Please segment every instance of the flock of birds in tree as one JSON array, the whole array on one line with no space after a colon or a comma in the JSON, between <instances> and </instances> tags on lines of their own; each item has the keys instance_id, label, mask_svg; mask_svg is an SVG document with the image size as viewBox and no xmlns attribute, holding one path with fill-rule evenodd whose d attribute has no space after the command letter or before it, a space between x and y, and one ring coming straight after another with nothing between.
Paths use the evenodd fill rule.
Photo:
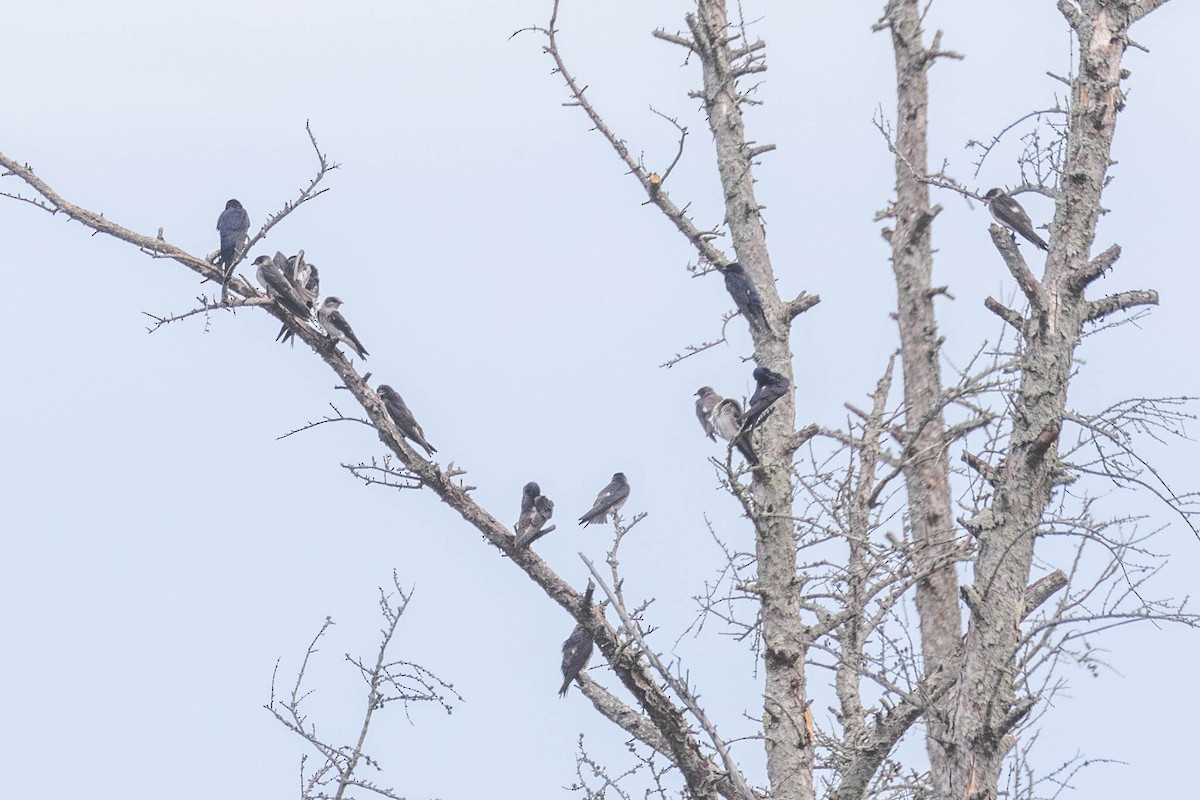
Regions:
<instances>
[{"instance_id":1,"label":"flock of birds in tree","mask_svg":"<svg viewBox=\"0 0 1200 800\"><path fill-rule=\"evenodd\" d=\"M320 287L319 272L300 252L288 258L278 251L274 256L261 255L253 261L258 282L274 301L301 320L311 321L315 307L318 324L330 338L332 346L343 342L365 360L368 353L339 309L343 300L330 295L316 308ZM707 385L696 391L695 411L706 436L712 441L719 437L734 446L752 467L760 464L749 435L776 402L787 393L791 383L785 376L759 365L752 373L757 386L745 411L736 399L722 397ZM554 504L532 480L523 487L519 517L515 527L515 546L524 549L556 528L546 525L553 515ZM221 241L218 258L226 286L248 237L250 218L239 201L231 198L216 222ZM761 298L750 276L738 262L719 267L729 294L753 330L768 330ZM983 196L995 221L1045 251L1048 244L1037 234L1028 215L1012 196L995 187ZM585 626L577 624L562 646L562 685L559 693L562 697L588 664L595 645ZM438 451L425 439L423 430L399 393L387 384L380 384L376 390L388 413L402 434L431 456ZM577 520L582 527L615 519L630 495L630 485L625 475L619 471L597 496L592 507ZM580 604L585 614L592 603L593 586L590 582ZM294 333L285 323L275 340L289 342Z\"/></svg>"}]
</instances>

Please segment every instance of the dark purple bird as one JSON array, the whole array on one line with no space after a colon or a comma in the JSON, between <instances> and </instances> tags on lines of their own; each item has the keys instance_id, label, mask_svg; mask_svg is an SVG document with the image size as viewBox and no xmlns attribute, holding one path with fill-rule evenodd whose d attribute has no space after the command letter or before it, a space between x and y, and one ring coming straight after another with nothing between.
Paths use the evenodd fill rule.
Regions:
<instances>
[{"instance_id":1,"label":"dark purple bird","mask_svg":"<svg viewBox=\"0 0 1200 800\"><path fill-rule=\"evenodd\" d=\"M749 431L758 423L769 408L773 404L787 393L790 383L787 378L764 367L758 367L752 372L758 386L751 398L749 407L742 419L742 426L744 430Z\"/></svg>"},{"instance_id":2,"label":"dark purple bird","mask_svg":"<svg viewBox=\"0 0 1200 800\"><path fill-rule=\"evenodd\" d=\"M765 329L767 325L762 303L759 293L753 282L740 263L733 262L720 269L724 275L726 288L739 310L747 319L751 326Z\"/></svg>"},{"instance_id":3,"label":"dark purple bird","mask_svg":"<svg viewBox=\"0 0 1200 800\"><path fill-rule=\"evenodd\" d=\"M227 277L231 274L235 260L247 240L250 221L248 214L238 200L230 199L227 203L225 209L219 216L216 227L220 237L220 254L218 262L221 266Z\"/></svg>"}]
</instances>

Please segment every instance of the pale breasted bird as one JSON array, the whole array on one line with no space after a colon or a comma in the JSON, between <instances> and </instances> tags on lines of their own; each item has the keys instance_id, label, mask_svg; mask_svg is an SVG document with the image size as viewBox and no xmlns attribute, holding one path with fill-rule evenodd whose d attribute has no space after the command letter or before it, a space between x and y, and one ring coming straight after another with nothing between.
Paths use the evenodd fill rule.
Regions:
<instances>
[{"instance_id":1,"label":"pale breasted bird","mask_svg":"<svg viewBox=\"0 0 1200 800\"><path fill-rule=\"evenodd\" d=\"M619 472L614 474L611 481L597 496L593 507L579 518L579 524L585 526L596 523L605 523L610 517L614 517L627 500L630 492L630 487L625 475Z\"/></svg>"},{"instance_id":2,"label":"pale breasted bird","mask_svg":"<svg viewBox=\"0 0 1200 800\"><path fill-rule=\"evenodd\" d=\"M1048 250L1048 245L1036 232L1029 216L1016 200L998 188L993 188L984 195L984 199L995 221L1011 231L1020 235L1042 250Z\"/></svg>"},{"instance_id":3,"label":"pale breasted bird","mask_svg":"<svg viewBox=\"0 0 1200 800\"><path fill-rule=\"evenodd\" d=\"M352 347L359 356L365 360L368 354L339 309L343 302L339 297L331 296L324 300L317 314L319 322L332 339L343 342Z\"/></svg>"}]
</instances>

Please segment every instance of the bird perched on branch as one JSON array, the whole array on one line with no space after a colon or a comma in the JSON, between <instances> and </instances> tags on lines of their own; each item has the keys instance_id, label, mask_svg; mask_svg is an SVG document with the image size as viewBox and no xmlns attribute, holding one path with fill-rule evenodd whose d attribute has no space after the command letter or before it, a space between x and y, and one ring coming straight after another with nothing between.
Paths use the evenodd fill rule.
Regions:
<instances>
[{"instance_id":1,"label":"bird perched on branch","mask_svg":"<svg viewBox=\"0 0 1200 800\"><path fill-rule=\"evenodd\" d=\"M389 385L381 384L376 391L383 402L387 411L404 437L420 445L430 457L437 451L425 439L422 429L400 395Z\"/></svg>"},{"instance_id":2,"label":"bird perched on branch","mask_svg":"<svg viewBox=\"0 0 1200 800\"><path fill-rule=\"evenodd\" d=\"M298 254L287 258L286 268L282 271L295 290L298 296L303 299L310 310L315 308L320 288L320 282L319 273L315 265L305 261L303 249ZM289 342L293 341L294 333L287 325L282 325L275 341Z\"/></svg>"},{"instance_id":3,"label":"bird perched on branch","mask_svg":"<svg viewBox=\"0 0 1200 800\"><path fill-rule=\"evenodd\" d=\"M562 648L562 663L561 668L564 680L559 692L559 697L565 697L572 682L576 680L591 658L594 647L593 640L583 625L577 623L571 634L564 642ZM590 581L579 606L581 614L589 613L595 584Z\"/></svg>"},{"instance_id":4,"label":"bird perched on branch","mask_svg":"<svg viewBox=\"0 0 1200 800\"><path fill-rule=\"evenodd\" d=\"M733 262L720 269L724 276L726 288L739 310L748 320L751 325L761 328L767 328L765 316L760 295L753 282L740 263Z\"/></svg>"},{"instance_id":5,"label":"bird perched on branch","mask_svg":"<svg viewBox=\"0 0 1200 800\"><path fill-rule=\"evenodd\" d=\"M291 313L303 319L310 318L310 312L303 298L299 295L283 273L282 267L286 267L286 258L279 252L274 258L264 255L257 257L254 263L257 269L257 280L270 296Z\"/></svg>"},{"instance_id":6,"label":"bird perched on branch","mask_svg":"<svg viewBox=\"0 0 1200 800\"><path fill-rule=\"evenodd\" d=\"M219 263L225 273L226 281L232 273L233 265L239 250L246 242L250 225L250 220L248 214L238 200L230 199L227 203L225 209L219 216L216 227L220 237L220 246Z\"/></svg>"},{"instance_id":7,"label":"bird perched on branch","mask_svg":"<svg viewBox=\"0 0 1200 800\"><path fill-rule=\"evenodd\" d=\"M517 547L527 547L539 538L552 531L554 527L542 529L546 522L552 517L554 505L549 498L541 494L540 485L531 481L524 486L522 495L520 516L515 526Z\"/></svg>"},{"instance_id":8,"label":"bird perched on branch","mask_svg":"<svg viewBox=\"0 0 1200 800\"><path fill-rule=\"evenodd\" d=\"M750 406L742 418L742 428L748 432L760 421L771 405L785 395L790 385L789 380L784 376L764 367L758 367L753 371L753 376L757 383L757 387L750 401Z\"/></svg>"},{"instance_id":9,"label":"bird perched on branch","mask_svg":"<svg viewBox=\"0 0 1200 800\"><path fill-rule=\"evenodd\" d=\"M630 487L625 475L619 472L614 474L611 481L597 496L593 507L579 518L579 524L585 526L596 523L605 523L610 517L614 517L627 500L630 492Z\"/></svg>"},{"instance_id":10,"label":"bird perched on branch","mask_svg":"<svg viewBox=\"0 0 1200 800\"><path fill-rule=\"evenodd\" d=\"M1048 245L1035 231L1029 216L1016 200L998 188L992 188L984 195L984 199L995 221L1015 233L1019 233L1023 237L1042 250L1048 250Z\"/></svg>"},{"instance_id":11,"label":"bird perched on branch","mask_svg":"<svg viewBox=\"0 0 1200 800\"><path fill-rule=\"evenodd\" d=\"M359 356L365 360L368 354L339 309L343 302L339 297L331 296L326 298L317 313L319 322L332 339L346 343L352 347Z\"/></svg>"},{"instance_id":12,"label":"bird perched on branch","mask_svg":"<svg viewBox=\"0 0 1200 800\"><path fill-rule=\"evenodd\" d=\"M752 450L746 437L737 435L741 432L742 422L742 410L738 401L731 398L724 398L706 385L696 392L696 413L707 436L715 441L716 435L728 442L733 442L750 464L757 464L758 460Z\"/></svg>"},{"instance_id":13,"label":"bird perched on branch","mask_svg":"<svg viewBox=\"0 0 1200 800\"><path fill-rule=\"evenodd\" d=\"M695 394L698 398L695 404L696 414L707 437L715 442L715 430L712 415L717 405L722 399L711 387L703 386Z\"/></svg>"}]
</instances>

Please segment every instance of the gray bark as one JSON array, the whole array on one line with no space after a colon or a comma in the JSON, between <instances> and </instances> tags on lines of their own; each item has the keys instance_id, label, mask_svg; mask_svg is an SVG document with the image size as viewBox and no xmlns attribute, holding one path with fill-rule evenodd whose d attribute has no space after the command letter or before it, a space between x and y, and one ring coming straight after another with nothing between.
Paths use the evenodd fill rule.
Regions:
<instances>
[{"instance_id":1,"label":"gray bark","mask_svg":"<svg viewBox=\"0 0 1200 800\"><path fill-rule=\"evenodd\" d=\"M894 51L897 87L897 117L895 135L896 199L893 206L894 228L884 234L892 249L891 259L897 289L897 316L901 344L905 414L904 474L908 499L908 520L914 545L914 566L923 577L915 586L915 603L919 617L921 650L926 672L951 664L962 637L956 569L951 555L955 548L955 527L951 502L945 421L941 404L942 384L939 360L940 343L932 289L932 223L941 207L930 207L929 185L923 180L927 167L928 86L926 73L936 58L936 48L926 49L922 41L921 8L917 0L891 0L880 23L890 30ZM939 792L948 792L947 717L937 709L926 713L926 746L931 764L931 782Z\"/></svg>"},{"instance_id":2,"label":"gray bark","mask_svg":"<svg viewBox=\"0 0 1200 800\"><path fill-rule=\"evenodd\" d=\"M1085 289L1114 259L1105 255L1090 261L1117 115L1122 108L1121 67L1129 26L1158 3L1139 4L1118 0L1085 0L1077 7L1063 0L1058 5L1078 37L1079 66L1072 85L1067 142L1043 280L1034 278L1008 232L993 225L992 240L1029 301L1032 317L1022 326L1023 359L1018 393L1012 408L1010 447L995 476L995 493L992 504L969 522L979 541L972 583L961 589L970 611L949 747L949 797L988 800L995 797L1003 760L1013 744L1012 730L1030 711L1036 698L1018 697L1013 657L1024 612L1036 533L1056 485L1065 477L1057 449L1075 350L1086 322L1095 309L1084 296Z\"/></svg>"},{"instance_id":3,"label":"gray bark","mask_svg":"<svg viewBox=\"0 0 1200 800\"><path fill-rule=\"evenodd\" d=\"M807 704L805 662L808 640L801 618L796 587L797 558L792 518L791 468L794 451L794 385L788 337L791 317L778 297L754 185L752 161L754 153L746 141L737 77L744 72L735 64L725 3L721 0L697 0L697 12L686 17L702 67L704 104L716 151L718 169L725 197L726 219L737 258L756 285L763 300L769 331L750 326L754 339L756 362L793 380L793 389L773 406L773 411L760 425L756 436L762 465L753 471L751 490L754 513L765 683L763 725L771 797L780 800L799 800L813 797L813 746L804 723Z\"/></svg>"}]
</instances>

